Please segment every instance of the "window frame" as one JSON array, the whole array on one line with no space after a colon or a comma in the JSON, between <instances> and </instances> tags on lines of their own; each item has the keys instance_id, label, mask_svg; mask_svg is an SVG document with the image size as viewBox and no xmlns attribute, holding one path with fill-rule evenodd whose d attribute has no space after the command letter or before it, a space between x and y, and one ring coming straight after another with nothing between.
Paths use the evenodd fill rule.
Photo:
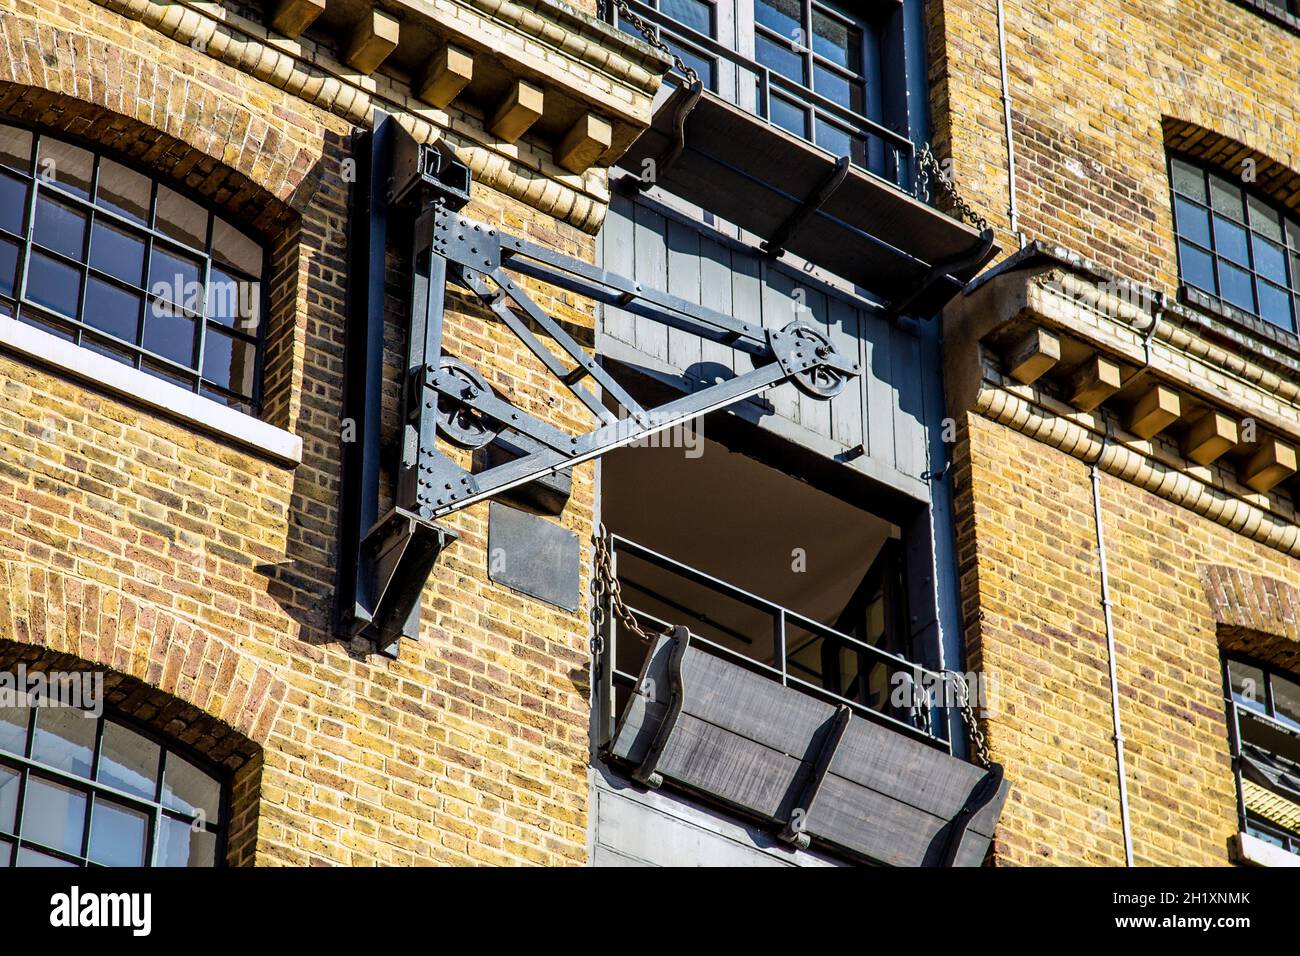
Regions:
<instances>
[{"instance_id":1,"label":"window frame","mask_svg":"<svg viewBox=\"0 0 1300 956\"><path fill-rule=\"evenodd\" d=\"M1243 710L1288 734L1300 738L1300 721L1293 718L1277 716L1272 681L1276 675L1300 686L1300 676L1247 654L1225 651L1220 653L1221 678L1228 721L1229 741L1233 763L1233 775L1239 825L1242 831L1300 856L1300 831L1292 831L1258 815L1246 807L1242 768L1243 741L1241 737L1241 721L1237 711ZM1262 710L1237 701L1233 692L1230 669L1233 663L1260 670L1264 679ZM1262 750L1268 750L1257 744L1251 744Z\"/></svg>"},{"instance_id":2,"label":"window frame","mask_svg":"<svg viewBox=\"0 0 1300 956\"><path fill-rule=\"evenodd\" d=\"M205 821L204 830L214 836L213 868L225 867L231 815L233 774L178 741L163 736L126 715L105 711L97 717L89 776L85 777L35 760L32 756L38 711L50 709L28 704L23 755L0 750L0 767L20 773L12 830L0 830L0 839L10 846L10 860L7 867L0 862L0 870L18 868L19 851L25 846L78 868L112 869L107 865L89 859L93 812L99 795L147 815L149 822L145 848L146 860L142 868L164 868L157 865L161 821L166 818L192 824L196 818L162 803L162 790L169 756L173 754L191 764L219 785L219 821ZM43 779L78 792L85 797L80 853L75 854L22 838L23 814L32 773ZM105 726L114 723L160 746L160 754L154 796L150 799L97 781L103 749Z\"/></svg>"},{"instance_id":3,"label":"window frame","mask_svg":"<svg viewBox=\"0 0 1300 956\"><path fill-rule=\"evenodd\" d=\"M1180 297L1187 304L1204 307L1239 322L1243 320L1256 330L1266 329L1291 338L1300 337L1300 218L1271 197L1245 183L1236 183L1220 168L1196 158L1170 150L1166 152L1166 169L1169 185L1169 197ZM1246 231L1246 263L1237 262L1219 251L1214 218L1222 213L1213 204L1212 183L1215 177L1239 193L1244 213L1239 225ZM1250 202L1252 198L1278 216L1282 234L1281 252L1287 276L1285 287L1256 268L1255 236L1270 244L1276 242L1256 230L1251 220ZM1252 308L1247 309L1225 297L1222 291L1221 266L1224 262L1248 275L1251 286ZM1259 309L1261 285L1280 289L1287 294L1291 313L1290 328L1264 316ZM1206 289L1188 279L1183 248L1184 243L1210 259L1214 289ZM1208 246L1194 238L1180 225L1178 207L1179 200L1191 204L1205 213L1208 225ZM1199 171L1205 194L1204 200L1181 193L1175 183L1175 161Z\"/></svg>"},{"instance_id":4,"label":"window frame","mask_svg":"<svg viewBox=\"0 0 1300 956\"><path fill-rule=\"evenodd\" d=\"M22 181L27 194L22 212L23 235L0 229L0 239L17 246L13 290L11 295L0 294L0 314L216 403L253 418L259 418L264 404L263 386L270 311L269 279L272 265L270 244L220 207L173 178L139 169L133 158L78 135L0 115L0 125L21 129L32 135L27 172L0 163L5 176ZM146 320L158 299L151 290L149 274L156 245L199 261L203 300L199 313L176 305L177 312L196 323L192 366L183 364L146 348L144 341ZM93 234L99 221L128 232L134 239L143 240L142 283L139 287L90 263ZM207 379L203 370L212 329L254 348L251 392L248 396ZM34 248L42 256L78 272L77 319L28 298L27 288ZM212 272L216 265L238 282L257 282L258 327L255 334L222 323L211 315ZM91 279L141 299L133 343L86 321L85 310ZM142 224L97 202L104 160L121 165L149 180L148 223ZM40 141L43 136L89 152L93 163L88 197L82 197L40 173ZM79 257L36 243L35 233L38 199L43 195L86 216ZM199 249L162 231L157 224L158 200L163 186L202 209L206 217L204 248ZM215 227L220 218L256 245L260 253L260 277L253 277L237 266L217 259L213 247Z\"/></svg>"},{"instance_id":5,"label":"window frame","mask_svg":"<svg viewBox=\"0 0 1300 956\"><path fill-rule=\"evenodd\" d=\"M912 131L915 121L893 115L907 99L903 92L908 84L904 36L889 25L890 18L900 16L900 4L875 0L867 11L852 12L846 3L829 0L793 0L800 6L800 35L809 42L798 42L759 22L756 7L763 0L694 0L710 8L712 32L706 36L664 11L665 0L629 0L630 8L655 28L676 54L699 69L699 60L707 63L711 74L702 77L705 88L775 127L838 158L841 154L818 141L818 129L823 124L849 140L851 160L856 167L906 190L917 144ZM812 38L813 15L819 13L860 30L861 71L855 72L817 53ZM862 110L840 102L817 89L816 70L828 70L847 83L862 85ZM804 80L794 80L759 59L758 44L762 38L798 56ZM787 101L802 113L805 132L801 135L773 119L772 99ZM610 4L614 26L639 35ZM897 71L886 69L886 62L892 62Z\"/></svg>"}]
</instances>

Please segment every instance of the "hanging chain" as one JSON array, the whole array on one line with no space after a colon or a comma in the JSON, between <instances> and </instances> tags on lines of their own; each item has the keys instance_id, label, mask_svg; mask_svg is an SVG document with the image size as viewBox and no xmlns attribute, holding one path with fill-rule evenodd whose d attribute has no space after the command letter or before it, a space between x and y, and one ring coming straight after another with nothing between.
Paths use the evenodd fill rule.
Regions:
<instances>
[{"instance_id":1,"label":"hanging chain","mask_svg":"<svg viewBox=\"0 0 1300 956\"><path fill-rule=\"evenodd\" d=\"M961 196L952 180L947 177L928 144L923 144L919 157L919 164L917 188L918 196L927 201L931 198L930 191L930 183L936 181L945 194L951 199L959 217L981 231L991 229L988 221L971 207L967 201Z\"/></svg>"},{"instance_id":2,"label":"hanging chain","mask_svg":"<svg viewBox=\"0 0 1300 956\"><path fill-rule=\"evenodd\" d=\"M697 71L676 54L661 37L658 28L648 23L633 11L626 0L612 0L619 17L627 22L641 34L649 44L671 57L677 70L685 77L688 86L693 87L700 83ZM607 9L611 0L604 0Z\"/></svg>"},{"instance_id":3,"label":"hanging chain","mask_svg":"<svg viewBox=\"0 0 1300 956\"><path fill-rule=\"evenodd\" d=\"M949 670L943 673L957 686L957 705L962 719L967 729L970 740L975 749L977 759L981 766L988 768L993 765L986 737L979 725L970 697L970 689L964 676L954 671Z\"/></svg>"},{"instance_id":4,"label":"hanging chain","mask_svg":"<svg viewBox=\"0 0 1300 956\"><path fill-rule=\"evenodd\" d=\"M598 627L605 624L604 599L611 599L615 614L626 629L646 643L651 643L659 634L644 628L623 600L621 585L614 574L612 557L605 527L601 523L593 536L594 556L593 588L598 608L596 622ZM600 644L603 651L603 639L598 637Z\"/></svg>"}]
</instances>

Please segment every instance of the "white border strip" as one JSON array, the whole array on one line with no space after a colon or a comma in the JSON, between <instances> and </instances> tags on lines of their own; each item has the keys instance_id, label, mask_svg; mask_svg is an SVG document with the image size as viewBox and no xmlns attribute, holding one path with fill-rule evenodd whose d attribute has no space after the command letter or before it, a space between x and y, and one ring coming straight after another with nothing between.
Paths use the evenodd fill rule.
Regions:
<instances>
[{"instance_id":1,"label":"white border strip","mask_svg":"<svg viewBox=\"0 0 1300 956\"><path fill-rule=\"evenodd\" d=\"M77 345L12 318L0 316L0 348L30 359L60 374L66 374L114 396L235 443L291 468L302 462L302 441L299 436Z\"/></svg>"}]
</instances>

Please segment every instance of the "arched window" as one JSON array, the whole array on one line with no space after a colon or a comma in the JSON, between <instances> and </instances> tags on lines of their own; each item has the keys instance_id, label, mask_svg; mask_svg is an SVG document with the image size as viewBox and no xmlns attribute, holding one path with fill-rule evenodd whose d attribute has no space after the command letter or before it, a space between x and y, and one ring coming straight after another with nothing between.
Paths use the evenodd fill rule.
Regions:
<instances>
[{"instance_id":1,"label":"arched window","mask_svg":"<svg viewBox=\"0 0 1300 956\"><path fill-rule=\"evenodd\" d=\"M173 383L253 414L260 404L260 360L263 336L263 281L266 259L264 248L252 237L166 183L150 178L126 163L57 137L21 127L0 124L0 315L15 318Z\"/></svg>"},{"instance_id":2,"label":"arched window","mask_svg":"<svg viewBox=\"0 0 1300 956\"><path fill-rule=\"evenodd\" d=\"M1293 333L1300 318L1300 215L1251 190L1241 179L1178 157L1170 157L1170 167L1181 282L1212 300L1265 320Z\"/></svg>"},{"instance_id":3,"label":"arched window","mask_svg":"<svg viewBox=\"0 0 1300 956\"><path fill-rule=\"evenodd\" d=\"M222 779L157 738L108 716L99 717L72 707L38 706L0 706L0 866L215 866L223 857L227 811L226 786Z\"/></svg>"}]
</instances>

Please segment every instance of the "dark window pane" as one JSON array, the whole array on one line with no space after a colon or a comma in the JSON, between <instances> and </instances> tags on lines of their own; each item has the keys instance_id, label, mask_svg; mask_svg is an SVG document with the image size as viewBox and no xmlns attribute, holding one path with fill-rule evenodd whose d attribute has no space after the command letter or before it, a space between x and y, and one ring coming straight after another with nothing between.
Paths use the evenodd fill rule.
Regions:
<instances>
[{"instance_id":1,"label":"dark window pane","mask_svg":"<svg viewBox=\"0 0 1300 956\"><path fill-rule=\"evenodd\" d=\"M74 341L76 336L71 326L42 311L25 305L18 317L21 322L34 326L67 341Z\"/></svg>"},{"instance_id":2,"label":"dark window pane","mask_svg":"<svg viewBox=\"0 0 1300 956\"><path fill-rule=\"evenodd\" d=\"M207 213L202 207L161 184L158 188L156 226L162 233L197 249L206 249L207 227Z\"/></svg>"},{"instance_id":3,"label":"dark window pane","mask_svg":"<svg viewBox=\"0 0 1300 956\"><path fill-rule=\"evenodd\" d=\"M155 242L152 252L149 274L149 291L160 298L189 311L198 312L202 306L200 279L202 272L200 263L196 260Z\"/></svg>"},{"instance_id":4,"label":"dark window pane","mask_svg":"<svg viewBox=\"0 0 1300 956\"><path fill-rule=\"evenodd\" d=\"M155 865L161 867L210 867L215 866L216 835L205 830L194 828L191 824L165 816L160 824L159 845Z\"/></svg>"},{"instance_id":5,"label":"dark window pane","mask_svg":"<svg viewBox=\"0 0 1300 956\"><path fill-rule=\"evenodd\" d=\"M0 832L15 833L17 801L21 777L21 772L0 764Z\"/></svg>"},{"instance_id":6,"label":"dark window pane","mask_svg":"<svg viewBox=\"0 0 1300 956\"><path fill-rule=\"evenodd\" d=\"M814 69L814 90L821 95L860 114L864 114L864 104L865 100L863 83L846 80L842 75L818 64Z\"/></svg>"},{"instance_id":7,"label":"dark window pane","mask_svg":"<svg viewBox=\"0 0 1300 956\"><path fill-rule=\"evenodd\" d=\"M218 822L220 807L220 786L217 781L188 761L174 753L168 752L166 760L162 802L164 806L193 815L203 812L208 823Z\"/></svg>"},{"instance_id":8,"label":"dark window pane","mask_svg":"<svg viewBox=\"0 0 1300 956\"><path fill-rule=\"evenodd\" d=\"M215 401L248 414L252 414L253 409L250 401L225 394L215 387L201 384L199 391L200 394Z\"/></svg>"},{"instance_id":9,"label":"dark window pane","mask_svg":"<svg viewBox=\"0 0 1300 956\"><path fill-rule=\"evenodd\" d=\"M1288 218L1285 222L1285 230L1287 237L1289 247L1300 254L1300 220Z\"/></svg>"},{"instance_id":10,"label":"dark window pane","mask_svg":"<svg viewBox=\"0 0 1300 956\"><path fill-rule=\"evenodd\" d=\"M0 239L0 295L13 296L15 292L15 284L17 264L20 250L18 244L8 240Z\"/></svg>"},{"instance_id":11,"label":"dark window pane","mask_svg":"<svg viewBox=\"0 0 1300 956\"><path fill-rule=\"evenodd\" d=\"M174 312L168 304L154 300L147 306L143 346L147 351L191 368L195 361L196 319Z\"/></svg>"},{"instance_id":12,"label":"dark window pane","mask_svg":"<svg viewBox=\"0 0 1300 956\"><path fill-rule=\"evenodd\" d=\"M117 226L100 217L92 228L90 255L90 264L100 270L137 286L142 286L145 240L131 231Z\"/></svg>"},{"instance_id":13,"label":"dark window pane","mask_svg":"<svg viewBox=\"0 0 1300 956\"><path fill-rule=\"evenodd\" d=\"M1229 681L1232 699L1238 704L1263 713L1266 709L1265 677L1262 670L1250 665L1230 660L1228 664Z\"/></svg>"},{"instance_id":14,"label":"dark window pane","mask_svg":"<svg viewBox=\"0 0 1300 956\"><path fill-rule=\"evenodd\" d=\"M1262 318L1289 331L1293 326L1291 312L1291 296L1287 291L1264 281L1260 281L1258 285L1259 313Z\"/></svg>"},{"instance_id":15,"label":"dark window pane","mask_svg":"<svg viewBox=\"0 0 1300 956\"><path fill-rule=\"evenodd\" d=\"M700 33L712 37L714 33L712 11L711 5L697 0L662 0L661 9L664 14Z\"/></svg>"},{"instance_id":16,"label":"dark window pane","mask_svg":"<svg viewBox=\"0 0 1300 956\"><path fill-rule=\"evenodd\" d=\"M207 316L229 327L235 328L247 334L256 334L258 325L260 298L260 283L237 279L213 266L207 297Z\"/></svg>"},{"instance_id":17,"label":"dark window pane","mask_svg":"<svg viewBox=\"0 0 1300 956\"><path fill-rule=\"evenodd\" d=\"M252 344L233 338L214 328L210 327L204 347L203 374L205 380L248 397L252 392L257 349Z\"/></svg>"},{"instance_id":18,"label":"dark window pane","mask_svg":"<svg viewBox=\"0 0 1300 956\"><path fill-rule=\"evenodd\" d=\"M17 855L16 866L22 868L52 868L71 867L75 868L77 864L36 850L28 846L24 846L19 850Z\"/></svg>"},{"instance_id":19,"label":"dark window pane","mask_svg":"<svg viewBox=\"0 0 1300 956\"><path fill-rule=\"evenodd\" d=\"M862 68L862 32L857 28L814 8L812 14L813 48L815 53L855 73L860 73Z\"/></svg>"},{"instance_id":20,"label":"dark window pane","mask_svg":"<svg viewBox=\"0 0 1300 956\"><path fill-rule=\"evenodd\" d=\"M263 264L263 255L261 247L252 239L218 216L213 222L213 254L222 261L256 278L261 278Z\"/></svg>"},{"instance_id":21,"label":"dark window pane","mask_svg":"<svg viewBox=\"0 0 1300 956\"><path fill-rule=\"evenodd\" d=\"M89 198L94 161L91 153L77 146L45 136L40 136L38 151L37 175L47 182L52 181L67 191L83 198Z\"/></svg>"},{"instance_id":22,"label":"dark window pane","mask_svg":"<svg viewBox=\"0 0 1300 956\"><path fill-rule=\"evenodd\" d=\"M122 346L113 344L112 340L97 335L91 332L85 332L81 340L81 346L91 351L127 365L135 366L135 353Z\"/></svg>"},{"instance_id":23,"label":"dark window pane","mask_svg":"<svg viewBox=\"0 0 1300 956\"><path fill-rule=\"evenodd\" d=\"M1210 182L1211 204L1215 211L1229 216L1238 221L1244 221L1243 193L1240 187L1236 184L1226 180L1219 175L1211 173L1209 177Z\"/></svg>"},{"instance_id":24,"label":"dark window pane","mask_svg":"<svg viewBox=\"0 0 1300 956\"><path fill-rule=\"evenodd\" d=\"M852 155L852 138L847 131L836 125L827 122L818 117L815 122L815 140L816 144L837 156Z\"/></svg>"},{"instance_id":25,"label":"dark window pane","mask_svg":"<svg viewBox=\"0 0 1300 956\"><path fill-rule=\"evenodd\" d=\"M88 216L66 203L53 199L47 193L38 196L34 220L34 241L40 245L74 259L80 260L83 255Z\"/></svg>"},{"instance_id":26,"label":"dark window pane","mask_svg":"<svg viewBox=\"0 0 1300 956\"><path fill-rule=\"evenodd\" d=\"M12 126L0 125L0 163L25 173L29 173L31 168L32 134L27 130Z\"/></svg>"},{"instance_id":27,"label":"dark window pane","mask_svg":"<svg viewBox=\"0 0 1300 956\"><path fill-rule=\"evenodd\" d=\"M807 119L805 111L801 108L779 96L773 95L771 99L771 119L774 124L793 133L798 136L806 138L808 134L807 129Z\"/></svg>"},{"instance_id":28,"label":"dark window pane","mask_svg":"<svg viewBox=\"0 0 1300 956\"><path fill-rule=\"evenodd\" d=\"M1272 240L1280 243L1282 239L1282 228L1279 213L1271 205L1255 196L1251 195L1247 200L1251 228Z\"/></svg>"},{"instance_id":29,"label":"dark window pane","mask_svg":"<svg viewBox=\"0 0 1300 956\"><path fill-rule=\"evenodd\" d=\"M34 249L30 256L25 295L31 301L69 317L76 317L80 290L80 270L58 261Z\"/></svg>"},{"instance_id":30,"label":"dark window pane","mask_svg":"<svg viewBox=\"0 0 1300 956\"><path fill-rule=\"evenodd\" d=\"M1184 242L1179 242L1179 249L1180 264L1183 281L1198 288L1211 293L1215 291L1213 267L1213 260L1209 255Z\"/></svg>"},{"instance_id":31,"label":"dark window pane","mask_svg":"<svg viewBox=\"0 0 1300 956\"><path fill-rule=\"evenodd\" d=\"M1218 268L1220 296L1227 301L1245 311L1253 313L1256 311L1253 293L1253 285L1249 273L1219 258Z\"/></svg>"},{"instance_id":32,"label":"dark window pane","mask_svg":"<svg viewBox=\"0 0 1300 956\"><path fill-rule=\"evenodd\" d=\"M1177 197L1175 201L1176 223L1179 236L1193 241L1207 248L1210 246L1210 237L1209 214L1204 208L1196 205L1181 197Z\"/></svg>"},{"instance_id":33,"label":"dark window pane","mask_svg":"<svg viewBox=\"0 0 1300 956\"><path fill-rule=\"evenodd\" d=\"M802 57L791 51L786 45L762 35L756 35L756 58L759 63L801 84L805 82Z\"/></svg>"},{"instance_id":34,"label":"dark window pane","mask_svg":"<svg viewBox=\"0 0 1300 956\"><path fill-rule=\"evenodd\" d=\"M1215 252L1219 255L1242 265L1249 265L1247 246L1247 232L1245 228L1216 214L1214 221Z\"/></svg>"},{"instance_id":35,"label":"dark window pane","mask_svg":"<svg viewBox=\"0 0 1300 956\"><path fill-rule=\"evenodd\" d=\"M23 811L22 837L56 850L79 855L81 851L87 797L81 792L32 774L28 779Z\"/></svg>"},{"instance_id":36,"label":"dark window pane","mask_svg":"<svg viewBox=\"0 0 1300 956\"><path fill-rule=\"evenodd\" d=\"M1275 674L1271 677L1274 712L1274 717L1296 728L1300 728L1300 684L1281 675Z\"/></svg>"},{"instance_id":37,"label":"dark window pane","mask_svg":"<svg viewBox=\"0 0 1300 956\"><path fill-rule=\"evenodd\" d=\"M92 811L91 830L88 857L93 862L109 866L142 866L146 861L147 837L149 817L144 813L99 797L95 801Z\"/></svg>"},{"instance_id":38,"label":"dark window pane","mask_svg":"<svg viewBox=\"0 0 1300 956\"><path fill-rule=\"evenodd\" d=\"M799 0L755 0L754 8L756 21L785 37L795 39L800 37L802 17Z\"/></svg>"},{"instance_id":39,"label":"dark window pane","mask_svg":"<svg viewBox=\"0 0 1300 956\"><path fill-rule=\"evenodd\" d=\"M105 723L97 780L118 789L152 799L155 795L160 756L160 745L123 726L110 721Z\"/></svg>"},{"instance_id":40,"label":"dark window pane","mask_svg":"<svg viewBox=\"0 0 1300 956\"><path fill-rule=\"evenodd\" d=\"M88 279L83 319L86 324L130 343L136 343L141 301L141 296L127 292L102 280L92 277Z\"/></svg>"},{"instance_id":41,"label":"dark window pane","mask_svg":"<svg viewBox=\"0 0 1300 956\"><path fill-rule=\"evenodd\" d=\"M194 391L194 376L188 377L182 375L172 369L165 367L160 363L152 362L146 359L141 364L142 370L155 377L173 384L190 391Z\"/></svg>"},{"instance_id":42,"label":"dark window pane","mask_svg":"<svg viewBox=\"0 0 1300 956\"><path fill-rule=\"evenodd\" d=\"M24 757L26 751L26 740L30 709L24 706L0 706L0 751Z\"/></svg>"},{"instance_id":43,"label":"dark window pane","mask_svg":"<svg viewBox=\"0 0 1300 956\"><path fill-rule=\"evenodd\" d=\"M26 236L26 208L28 184L14 177L0 171L0 228L21 236Z\"/></svg>"},{"instance_id":44,"label":"dark window pane","mask_svg":"<svg viewBox=\"0 0 1300 956\"><path fill-rule=\"evenodd\" d=\"M67 707L37 707L32 759L76 776L89 777L97 728L97 719L78 709Z\"/></svg>"},{"instance_id":45,"label":"dark window pane","mask_svg":"<svg viewBox=\"0 0 1300 956\"><path fill-rule=\"evenodd\" d=\"M1281 247L1252 233L1252 246L1254 261L1254 268L1257 273L1273 281L1283 284L1287 281L1285 257Z\"/></svg>"},{"instance_id":46,"label":"dark window pane","mask_svg":"<svg viewBox=\"0 0 1300 956\"><path fill-rule=\"evenodd\" d=\"M101 159L96 198L96 204L147 226L152 182L145 176L109 159Z\"/></svg>"},{"instance_id":47,"label":"dark window pane","mask_svg":"<svg viewBox=\"0 0 1300 956\"><path fill-rule=\"evenodd\" d=\"M1203 172L1197 167L1178 159L1174 159L1171 164L1172 176L1175 191L1204 203L1207 202Z\"/></svg>"}]
</instances>

